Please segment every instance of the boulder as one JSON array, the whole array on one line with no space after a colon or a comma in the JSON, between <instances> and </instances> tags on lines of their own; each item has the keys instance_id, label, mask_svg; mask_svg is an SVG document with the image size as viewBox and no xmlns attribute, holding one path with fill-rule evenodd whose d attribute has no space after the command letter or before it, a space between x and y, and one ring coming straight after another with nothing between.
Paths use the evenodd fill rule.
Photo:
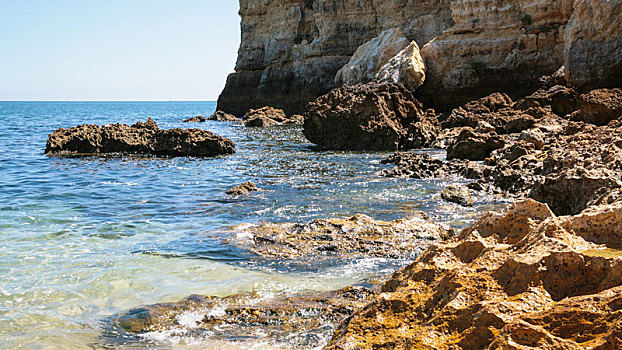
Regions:
<instances>
[{"instance_id":1,"label":"boulder","mask_svg":"<svg viewBox=\"0 0 622 350\"><path fill-rule=\"evenodd\" d=\"M102 126L92 125L83 125L67 129L60 128L48 136L45 154L92 154L115 153L148 154L163 156L214 156L231 154L235 153L235 145L232 141L205 130L195 129L160 129L155 121L149 118L145 123L139 122L131 126L123 124L115 124Z\"/></svg>"},{"instance_id":2,"label":"boulder","mask_svg":"<svg viewBox=\"0 0 622 350\"><path fill-rule=\"evenodd\" d=\"M191 117L184 120L182 121L185 123L191 123L206 122L206 120L208 119L203 116L194 116L196 117Z\"/></svg>"},{"instance_id":3,"label":"boulder","mask_svg":"<svg viewBox=\"0 0 622 350\"><path fill-rule=\"evenodd\" d=\"M265 127L290 124L301 124L302 122L301 116L295 115L290 118L289 119L283 110L270 107L265 107L255 110L252 109L244 115L243 119L245 120L244 124L248 127Z\"/></svg>"},{"instance_id":4,"label":"boulder","mask_svg":"<svg viewBox=\"0 0 622 350\"><path fill-rule=\"evenodd\" d=\"M533 129L525 130L520 134L519 139L531 144L532 144L535 149L539 150L543 148L545 144L545 136L543 132L539 129Z\"/></svg>"},{"instance_id":5,"label":"boulder","mask_svg":"<svg viewBox=\"0 0 622 350\"><path fill-rule=\"evenodd\" d=\"M450 145L447 149L447 157L449 160L454 159L466 159L476 161L482 161L489 157L494 150L504 147L505 143L504 139L498 136L495 132L483 134L474 133L473 129L467 128L460 133L460 134L453 144Z\"/></svg>"},{"instance_id":6,"label":"boulder","mask_svg":"<svg viewBox=\"0 0 622 350\"><path fill-rule=\"evenodd\" d=\"M559 85L558 85L545 89L541 89L526 97L518 101L515 106L517 109L526 110L533 107L540 107L551 106L552 112L562 117L575 111L579 108L578 101L578 94L574 89Z\"/></svg>"},{"instance_id":7,"label":"boulder","mask_svg":"<svg viewBox=\"0 0 622 350\"><path fill-rule=\"evenodd\" d=\"M574 12L567 26L565 34L564 65L566 69L566 78L568 82L582 92L598 88L605 88L622 87L622 29L622 0L576 0L574 4Z\"/></svg>"},{"instance_id":8,"label":"boulder","mask_svg":"<svg viewBox=\"0 0 622 350\"><path fill-rule=\"evenodd\" d=\"M375 38L365 43L359 47L346 65L339 70L335 78L335 86L339 87L345 85L354 85L373 81L383 66L404 49L411 43L405 36L401 28L392 28L382 32Z\"/></svg>"},{"instance_id":9,"label":"boulder","mask_svg":"<svg viewBox=\"0 0 622 350\"><path fill-rule=\"evenodd\" d=\"M419 88L425 82L425 64L419 50L419 47L414 40L410 45L400 52L381 68L374 80L379 83L398 83L402 84L413 92Z\"/></svg>"},{"instance_id":10,"label":"boulder","mask_svg":"<svg viewBox=\"0 0 622 350\"><path fill-rule=\"evenodd\" d=\"M220 110L218 111L217 111L208 118L207 117L208 120L217 121L240 121L240 119L233 115Z\"/></svg>"},{"instance_id":11,"label":"boulder","mask_svg":"<svg viewBox=\"0 0 622 350\"><path fill-rule=\"evenodd\" d=\"M247 194L251 192L259 191L259 188L252 182L246 182L244 183L236 186L226 191L226 194L231 195L235 195L237 196Z\"/></svg>"},{"instance_id":12,"label":"boulder","mask_svg":"<svg viewBox=\"0 0 622 350\"><path fill-rule=\"evenodd\" d=\"M469 188L461 184L453 184L445 188L441 193L441 198L446 201L458 204L465 207L472 207L474 204L470 192Z\"/></svg>"},{"instance_id":13,"label":"boulder","mask_svg":"<svg viewBox=\"0 0 622 350\"><path fill-rule=\"evenodd\" d=\"M622 89L617 88L613 89L598 89L582 95L579 98L580 112L578 120L597 125L605 125L612 121L622 117Z\"/></svg>"},{"instance_id":14,"label":"boulder","mask_svg":"<svg viewBox=\"0 0 622 350\"><path fill-rule=\"evenodd\" d=\"M400 85L367 83L353 86L346 86L332 91L309 104L305 113L304 134L308 140L323 148L339 150L396 150L403 146L407 139L416 139L418 135L408 135L408 129L410 125L419 122L426 123L426 115L420 103L414 98L409 90ZM412 128L413 132L426 128ZM425 135L420 139L426 139Z\"/></svg>"}]
</instances>

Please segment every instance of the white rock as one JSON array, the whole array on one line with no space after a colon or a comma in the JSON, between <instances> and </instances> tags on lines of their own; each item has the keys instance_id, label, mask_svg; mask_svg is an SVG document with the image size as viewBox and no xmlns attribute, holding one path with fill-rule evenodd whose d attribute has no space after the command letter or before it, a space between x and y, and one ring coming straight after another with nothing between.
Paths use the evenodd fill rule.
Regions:
<instances>
[{"instance_id":1,"label":"white rock","mask_svg":"<svg viewBox=\"0 0 622 350\"><path fill-rule=\"evenodd\" d=\"M335 85L338 87L344 85L355 85L361 83L366 83L374 80L377 74L384 65L410 44L410 42L405 36L401 28L394 28L383 31L375 38L360 46L353 55L349 63L339 70L335 78Z\"/></svg>"},{"instance_id":2,"label":"white rock","mask_svg":"<svg viewBox=\"0 0 622 350\"><path fill-rule=\"evenodd\" d=\"M412 41L405 49L400 52L381 68L376 77L376 81L380 83L401 83L409 89L414 91L424 83L425 79L425 64L421 55L420 50L416 42Z\"/></svg>"}]
</instances>

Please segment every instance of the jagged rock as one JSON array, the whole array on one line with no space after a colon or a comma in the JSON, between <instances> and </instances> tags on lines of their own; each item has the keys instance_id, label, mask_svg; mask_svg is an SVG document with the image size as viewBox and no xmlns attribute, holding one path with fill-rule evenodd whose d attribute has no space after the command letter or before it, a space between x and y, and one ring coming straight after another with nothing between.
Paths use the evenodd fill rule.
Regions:
<instances>
[{"instance_id":1,"label":"jagged rock","mask_svg":"<svg viewBox=\"0 0 622 350\"><path fill-rule=\"evenodd\" d=\"M242 195L247 194L251 192L259 191L259 188L252 182L246 182L244 183L236 186L226 191L226 194L233 195Z\"/></svg>"},{"instance_id":2,"label":"jagged rock","mask_svg":"<svg viewBox=\"0 0 622 350\"><path fill-rule=\"evenodd\" d=\"M431 146L434 142L440 132L440 125L433 110L427 110L426 115L422 117L420 121L412 124L407 128L406 135L401 143L401 149L417 149Z\"/></svg>"},{"instance_id":3,"label":"jagged rock","mask_svg":"<svg viewBox=\"0 0 622 350\"><path fill-rule=\"evenodd\" d=\"M622 87L622 33L620 29L622 25L622 1L618 0L601 1L597 0L576 0L574 4L574 12L568 24L565 35L564 64L566 68L566 77L569 83L574 86L582 92L597 88L603 88Z\"/></svg>"},{"instance_id":4,"label":"jagged rock","mask_svg":"<svg viewBox=\"0 0 622 350\"><path fill-rule=\"evenodd\" d=\"M524 130L520 135L518 139L524 141L533 145L535 149L539 150L543 148L545 144L545 136L543 132L539 129L533 128L535 129Z\"/></svg>"},{"instance_id":5,"label":"jagged rock","mask_svg":"<svg viewBox=\"0 0 622 350\"><path fill-rule=\"evenodd\" d=\"M191 117L184 120L182 121L185 123L191 123L206 122L207 119L203 116L194 116L196 117Z\"/></svg>"},{"instance_id":6,"label":"jagged rock","mask_svg":"<svg viewBox=\"0 0 622 350\"><path fill-rule=\"evenodd\" d=\"M379 83L384 83L395 84L400 83L412 91L416 90L425 82L425 64L419 50L419 45L414 41L400 52L381 68L374 80Z\"/></svg>"},{"instance_id":7,"label":"jagged rock","mask_svg":"<svg viewBox=\"0 0 622 350\"><path fill-rule=\"evenodd\" d=\"M217 121L240 121L240 119L233 115L219 110L220 111L217 111L208 118L208 120Z\"/></svg>"},{"instance_id":8,"label":"jagged rock","mask_svg":"<svg viewBox=\"0 0 622 350\"><path fill-rule=\"evenodd\" d=\"M605 125L612 121L622 117L622 89L615 88L617 89L602 89L594 90L580 96L579 100L580 109L579 120L597 125Z\"/></svg>"},{"instance_id":9,"label":"jagged rock","mask_svg":"<svg viewBox=\"0 0 622 350\"><path fill-rule=\"evenodd\" d=\"M235 146L233 141L214 134L208 131L197 129L160 129L155 121L149 118L146 123L138 122L131 126L123 124L115 124L102 126L92 125L83 125L67 129L59 129L48 136L45 154L91 154L114 153L148 154L166 156L214 156L231 154L235 153Z\"/></svg>"},{"instance_id":10,"label":"jagged rock","mask_svg":"<svg viewBox=\"0 0 622 350\"><path fill-rule=\"evenodd\" d=\"M449 202L455 203L467 207L472 207L474 203L471 197L469 188L463 185L459 184L453 184L445 188L441 193L441 198Z\"/></svg>"},{"instance_id":11,"label":"jagged rock","mask_svg":"<svg viewBox=\"0 0 622 350\"><path fill-rule=\"evenodd\" d=\"M349 349L353 343L360 349L408 348L415 344L423 349L580 349L584 348L615 349L622 335L622 251L617 250L620 246L619 224L622 220L622 204L593 208L584 214L568 217L556 217L546 205L530 200L511 205L504 213L489 213L450 241L432 245L410 265L397 272L382 288L382 292L369 304L341 323L326 350Z\"/></svg>"},{"instance_id":12,"label":"jagged rock","mask_svg":"<svg viewBox=\"0 0 622 350\"><path fill-rule=\"evenodd\" d=\"M316 347L317 336L330 336L334 325L349 316L358 308L363 306L377 294L374 290L359 286L355 286L327 292L306 292L283 294L269 296L247 293L223 297L193 295L178 302L150 305L129 310L111 318L111 327L116 334L126 338L151 332L169 332L174 335L183 334L189 338L217 341L229 341L233 339L247 339L254 335L264 341L275 343L285 343L284 339L288 339L287 345L299 348Z\"/></svg>"},{"instance_id":13,"label":"jagged rock","mask_svg":"<svg viewBox=\"0 0 622 350\"><path fill-rule=\"evenodd\" d=\"M538 80L541 85L541 89L548 89L554 86L559 85L566 86L567 82L565 76L565 66L561 66L556 72L550 75L546 75L539 78Z\"/></svg>"},{"instance_id":14,"label":"jagged rock","mask_svg":"<svg viewBox=\"0 0 622 350\"><path fill-rule=\"evenodd\" d=\"M391 177L414 178L414 179L435 178L453 176L460 176L471 179L478 179L486 177L490 174L491 167L482 165L466 160L453 160L449 162L445 162L439 159L434 159L429 154L421 153L397 152L380 162L384 164L395 164L395 168L382 170L379 174L380 176Z\"/></svg>"},{"instance_id":15,"label":"jagged rock","mask_svg":"<svg viewBox=\"0 0 622 350\"><path fill-rule=\"evenodd\" d=\"M405 36L401 28L393 28L384 31L375 38L360 46L346 65L337 72L335 79L335 86L339 87L345 85L354 85L373 81L382 68L394 57L408 46L410 42Z\"/></svg>"},{"instance_id":16,"label":"jagged rock","mask_svg":"<svg viewBox=\"0 0 622 350\"><path fill-rule=\"evenodd\" d=\"M411 257L422 249L422 241L433 241L447 238L450 233L442 227L429 221L424 217L413 217L387 222L375 220L366 215L358 214L348 219L318 219L305 224L289 223L267 223L251 225L245 224L234 227L235 238L228 239L227 243L252 252L264 259L304 259L305 263L322 259L328 255L339 259L367 257L402 258Z\"/></svg>"},{"instance_id":17,"label":"jagged rock","mask_svg":"<svg viewBox=\"0 0 622 350\"><path fill-rule=\"evenodd\" d=\"M450 145L447 149L447 157L449 160L454 159L466 159L476 161L482 161L489 157L494 150L504 147L505 141L494 132L485 134L478 134L473 131L473 129L468 128L463 130L453 144Z\"/></svg>"},{"instance_id":18,"label":"jagged rock","mask_svg":"<svg viewBox=\"0 0 622 350\"><path fill-rule=\"evenodd\" d=\"M417 135L407 135L409 125L420 122L426 123L426 117L420 103L413 97L411 92L401 85L380 84L370 83L336 89L309 104L305 113L304 134L308 140L324 148L340 150L398 150L405 142L406 138L415 139ZM420 139L426 139L424 134ZM410 130L415 131L417 127Z\"/></svg>"},{"instance_id":19,"label":"jagged rock","mask_svg":"<svg viewBox=\"0 0 622 350\"><path fill-rule=\"evenodd\" d=\"M525 110L534 107L540 107L551 106L552 112L562 117L575 111L579 108L578 101L578 94L574 89L559 85L557 85L550 88L539 90L528 96L518 101L515 108Z\"/></svg>"}]
</instances>

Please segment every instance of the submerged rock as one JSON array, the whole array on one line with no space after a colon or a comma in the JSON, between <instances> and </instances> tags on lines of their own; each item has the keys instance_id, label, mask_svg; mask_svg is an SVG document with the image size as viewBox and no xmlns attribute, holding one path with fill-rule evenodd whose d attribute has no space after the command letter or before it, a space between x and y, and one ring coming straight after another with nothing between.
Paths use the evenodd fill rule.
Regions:
<instances>
[{"instance_id":1,"label":"submerged rock","mask_svg":"<svg viewBox=\"0 0 622 350\"><path fill-rule=\"evenodd\" d=\"M184 120L182 121L185 123L191 123L206 122L206 120L208 119L203 116L194 116L196 117L191 117Z\"/></svg>"},{"instance_id":2,"label":"submerged rock","mask_svg":"<svg viewBox=\"0 0 622 350\"><path fill-rule=\"evenodd\" d=\"M290 118L288 118L283 110L270 107L265 107L255 110L251 110L245 114L243 118L245 121L245 126L250 127L265 127L289 124L300 124L301 122L300 116L293 116Z\"/></svg>"},{"instance_id":3,"label":"submerged rock","mask_svg":"<svg viewBox=\"0 0 622 350\"><path fill-rule=\"evenodd\" d=\"M339 150L396 150L402 147L408 147L409 141L417 139L430 142L436 132L434 117L429 117L423 110L423 106L414 98L409 90L400 85L380 84L371 83L362 85L349 86L336 89L309 104L305 113L304 134L308 140L324 148ZM410 131L418 134L409 134L409 127L417 123L433 125L429 127L413 127ZM422 143L422 147L428 146ZM421 133L424 129L426 134Z\"/></svg>"},{"instance_id":4,"label":"submerged rock","mask_svg":"<svg viewBox=\"0 0 622 350\"><path fill-rule=\"evenodd\" d=\"M356 286L328 292L309 292L271 296L262 296L252 293L247 293L225 297L203 296L194 295L176 303L156 304L133 309L114 317L112 323L115 332L126 338L151 332L167 332L206 341L254 340L258 342L285 345L296 348L315 348L320 337L330 337L334 325L351 315L356 309L365 305L376 293L372 289Z\"/></svg>"},{"instance_id":5,"label":"submerged rock","mask_svg":"<svg viewBox=\"0 0 622 350\"><path fill-rule=\"evenodd\" d=\"M307 262L329 256L341 259L346 258L350 259L362 257L405 258L411 257L420 251L425 242L444 239L451 234L446 229L421 217L414 217L387 222L375 220L366 215L358 214L348 219L318 219L305 224L289 223L267 223L251 225L247 224L234 227L233 231L237 233L235 238L228 239L227 242L240 248L249 250L263 258L276 259L303 259Z\"/></svg>"},{"instance_id":6,"label":"submerged rock","mask_svg":"<svg viewBox=\"0 0 622 350\"><path fill-rule=\"evenodd\" d=\"M445 188L441 193L441 198L449 202L455 203L465 207L471 207L474 205L469 188L463 185L459 184L453 184Z\"/></svg>"},{"instance_id":7,"label":"submerged rock","mask_svg":"<svg viewBox=\"0 0 622 350\"><path fill-rule=\"evenodd\" d=\"M233 195L242 195L247 194L251 192L259 191L259 189L254 183L249 181L242 184L236 186L226 191L226 194Z\"/></svg>"},{"instance_id":8,"label":"submerged rock","mask_svg":"<svg viewBox=\"0 0 622 350\"><path fill-rule=\"evenodd\" d=\"M580 349L584 348L614 349L622 337L622 256L619 224L622 220L622 203L594 208L578 216L556 217L546 205L528 199L510 206L504 213L489 213L450 241L431 245L415 262L397 272L382 288L382 293L369 304L340 324L326 349L350 349L354 343L361 349L408 348L417 343L423 349Z\"/></svg>"},{"instance_id":9,"label":"submerged rock","mask_svg":"<svg viewBox=\"0 0 622 350\"><path fill-rule=\"evenodd\" d=\"M231 114L218 110L220 111L217 111L208 118L208 120L217 121L239 121L241 120L237 117Z\"/></svg>"},{"instance_id":10,"label":"submerged rock","mask_svg":"<svg viewBox=\"0 0 622 350\"><path fill-rule=\"evenodd\" d=\"M155 121L149 118L146 123L138 122L131 126L124 124L115 124L102 126L92 125L83 125L67 129L60 128L48 136L45 154L94 154L115 153L148 154L166 156L214 156L231 154L235 153L235 145L231 140L200 129L160 129Z\"/></svg>"}]
</instances>

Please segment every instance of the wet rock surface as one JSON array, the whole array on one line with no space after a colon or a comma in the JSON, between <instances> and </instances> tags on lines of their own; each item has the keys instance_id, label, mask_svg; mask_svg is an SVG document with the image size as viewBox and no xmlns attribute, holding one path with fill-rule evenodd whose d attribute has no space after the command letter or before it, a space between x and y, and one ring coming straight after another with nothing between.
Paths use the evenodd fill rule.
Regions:
<instances>
[{"instance_id":1,"label":"wet rock surface","mask_svg":"<svg viewBox=\"0 0 622 350\"><path fill-rule=\"evenodd\" d=\"M401 85L368 83L362 85L348 86L336 89L308 104L305 114L304 133L308 140L323 148L338 150L396 150L402 147L411 148L413 142L408 140L420 140L414 142L423 148L434 139L438 130L436 118L423 111L423 107L412 95L412 93Z\"/></svg>"},{"instance_id":2,"label":"wet rock surface","mask_svg":"<svg viewBox=\"0 0 622 350\"><path fill-rule=\"evenodd\" d=\"M194 116L196 117L191 117L184 120L182 121L185 123L193 123L206 122L207 120L207 118L203 116Z\"/></svg>"},{"instance_id":3,"label":"wet rock surface","mask_svg":"<svg viewBox=\"0 0 622 350\"><path fill-rule=\"evenodd\" d=\"M622 203L591 208L580 215L557 217L543 203L527 200L512 205L504 213L489 213L450 241L432 245L415 262L394 274L375 299L340 324L326 349L352 349L406 348L437 349L513 349L536 348L561 349L615 349L622 336L622 251L618 251L622 216Z\"/></svg>"},{"instance_id":4,"label":"wet rock surface","mask_svg":"<svg viewBox=\"0 0 622 350\"><path fill-rule=\"evenodd\" d=\"M245 114L243 118L245 126L250 127L266 127L289 124L301 124L302 122L301 117L296 115L288 118L283 110L270 107L264 107L256 110L251 110Z\"/></svg>"},{"instance_id":5,"label":"wet rock surface","mask_svg":"<svg viewBox=\"0 0 622 350\"><path fill-rule=\"evenodd\" d=\"M260 190L256 185L255 183L249 181L242 184L236 186L226 191L226 194L231 195L235 195L237 196L247 194L253 192L259 191Z\"/></svg>"},{"instance_id":6,"label":"wet rock surface","mask_svg":"<svg viewBox=\"0 0 622 350\"><path fill-rule=\"evenodd\" d=\"M208 118L208 120L217 121L229 121L234 122L239 121L241 120L237 117L231 114L218 110L220 111L217 111Z\"/></svg>"},{"instance_id":7,"label":"wet rock surface","mask_svg":"<svg viewBox=\"0 0 622 350\"><path fill-rule=\"evenodd\" d=\"M67 129L59 129L48 136L45 153L49 155L72 154L102 154L109 153L148 154L162 156L214 156L231 154L235 153L235 145L231 140L200 129L160 129L155 121L148 118L147 122L138 122L131 126L124 124L115 124L102 126L92 125L83 125Z\"/></svg>"},{"instance_id":8,"label":"wet rock surface","mask_svg":"<svg viewBox=\"0 0 622 350\"><path fill-rule=\"evenodd\" d=\"M376 220L361 213L347 219L318 219L305 224L289 223L273 223L245 224L234 227L232 231L236 234L234 238L227 239L227 243L252 252L263 259L293 260L302 259L307 263L331 257L339 259L348 259L366 257L376 257L402 259L415 256L427 242L448 238L452 231L431 222L427 218L418 216L388 222Z\"/></svg>"},{"instance_id":9,"label":"wet rock surface","mask_svg":"<svg viewBox=\"0 0 622 350\"><path fill-rule=\"evenodd\" d=\"M441 198L446 201L458 204L465 207L472 207L474 204L468 187L461 184L453 184L445 188L441 193Z\"/></svg>"},{"instance_id":10,"label":"wet rock surface","mask_svg":"<svg viewBox=\"0 0 622 350\"><path fill-rule=\"evenodd\" d=\"M217 341L253 340L277 344L286 343L297 348L314 348L332 333L335 325L350 315L358 308L363 306L377 293L373 290L365 287L357 286L327 292L306 292L263 297L253 293L247 293L226 297L202 296L194 295L176 303L156 304L133 309L112 318L110 327L118 334L123 334L126 338L152 332L164 332L199 338L208 338Z\"/></svg>"}]
</instances>

